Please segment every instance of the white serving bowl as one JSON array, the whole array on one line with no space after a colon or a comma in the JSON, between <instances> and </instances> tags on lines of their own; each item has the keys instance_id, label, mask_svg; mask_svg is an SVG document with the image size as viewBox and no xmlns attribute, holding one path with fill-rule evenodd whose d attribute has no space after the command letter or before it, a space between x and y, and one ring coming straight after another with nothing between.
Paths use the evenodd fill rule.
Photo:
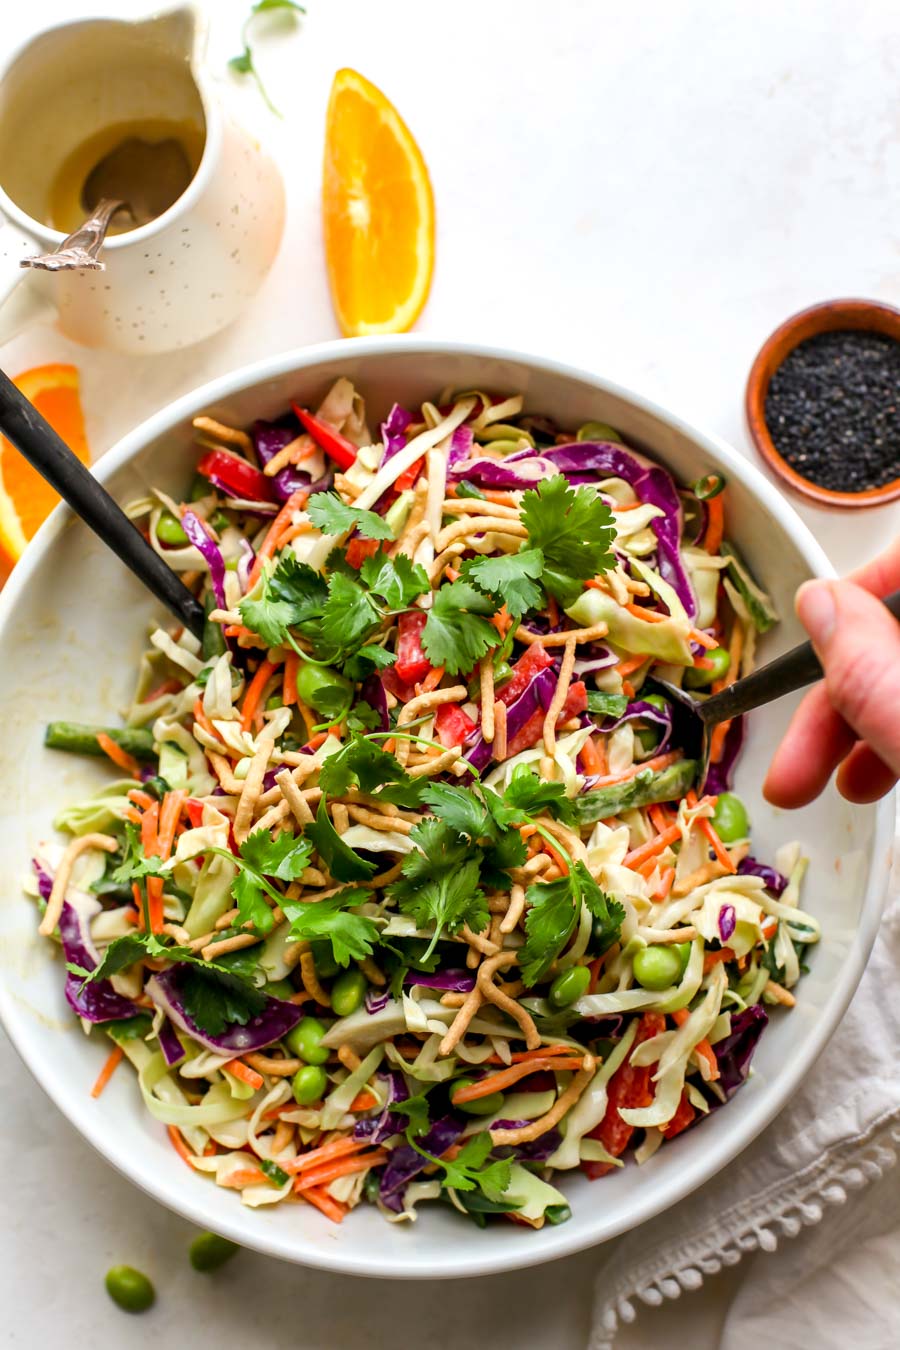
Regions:
<instances>
[{"instance_id":1,"label":"white serving bowl","mask_svg":"<svg viewBox=\"0 0 900 1350\"><path fill-rule=\"evenodd\" d=\"M262 1252L307 1265L379 1277L451 1277L502 1271L560 1257L628 1230L682 1199L736 1157L789 1100L835 1028L857 985L877 929L886 887L892 806L850 807L831 789L807 809L786 815L763 803L760 790L764 770L796 701L790 698L754 715L737 782L753 817L755 854L769 860L778 844L799 837L812 857L804 897L824 932L790 1014L776 1009L754 1060L754 1075L728 1106L638 1167L632 1164L596 1183L571 1173L563 1183L574 1213L569 1223L537 1232L511 1224L478 1231L448 1209L426 1208L415 1225L390 1225L365 1205L337 1228L308 1206L243 1209L236 1195L189 1171L170 1145L163 1128L144 1111L134 1075L125 1065L97 1102L88 1093L109 1046L100 1035L87 1040L63 998L63 967L51 944L37 936L37 910L19 889L35 845L48 835L55 811L109 779L103 764L43 749L44 723L55 718L114 723L130 696L136 664L157 607L122 565L62 506L41 529L0 597L3 818L0 827L0 1015L24 1062L70 1121L115 1167L156 1199L200 1225ZM313 405L337 375L349 375L366 398L373 427L394 401L413 405L448 386L524 393L528 410L546 413L570 429L592 418L616 425L629 442L661 460L683 482L721 470L729 481L729 531L780 608L784 621L760 646L764 660L802 639L791 598L802 579L831 571L827 558L777 489L729 447L613 384L551 361L491 348L411 338L332 343L268 359L210 383L156 414L104 456L96 473L120 502L157 484L178 497L188 488L196 459L190 419L203 411L237 426L280 413L292 398Z\"/></svg>"}]
</instances>

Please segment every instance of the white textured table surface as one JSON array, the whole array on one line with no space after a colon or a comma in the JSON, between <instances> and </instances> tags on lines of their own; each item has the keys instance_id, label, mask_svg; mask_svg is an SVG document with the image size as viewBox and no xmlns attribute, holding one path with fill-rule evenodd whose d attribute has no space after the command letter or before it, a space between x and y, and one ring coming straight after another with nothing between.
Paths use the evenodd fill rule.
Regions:
<instances>
[{"instance_id":1,"label":"white textured table surface","mask_svg":"<svg viewBox=\"0 0 900 1350\"><path fill-rule=\"evenodd\" d=\"M269 117L250 83L238 87L224 74L225 60L237 50L243 0L216 0L209 53L225 98L276 154L287 180L288 224L279 259L257 302L235 327L189 352L142 361L76 348L48 329L34 329L0 354L9 372L56 358L74 361L81 369L89 435L96 453L160 405L206 379L268 353L336 336L321 260L318 195L324 110L334 69L355 66L384 88L410 122L432 171L438 205L438 258L433 292L419 331L531 348L605 373L748 449L741 408L744 378L758 345L782 317L821 298L856 294L900 302L900 125L897 120L900 38L890 0L763 0L742 8L698 0L621 5L608 0L459 0L449 6L412 0L308 0L309 17L292 36L268 38L261 23L257 56L285 121ZM0 1273L7 1345L91 1343L98 1350L143 1345L147 1336L189 1336L201 1350L259 1346L331 1350L404 1342L440 1350L477 1340L493 1347L584 1347L595 1258L589 1253L541 1270L448 1286L390 1286L306 1272L246 1252L213 1282L192 1274L185 1257L191 1230L109 1171L45 1101L4 1043L0 1047L6 1106L1 1146L7 1236ZM646 1315L620 1339L629 1350L650 1350L673 1332L699 1350L712 1346L738 1270L672 1308ZM897 526L897 507L847 516L799 508L842 570L877 552ZM104 1271L121 1260L152 1273L161 1298L151 1321L126 1320L101 1292ZM89 12L74 0L46 0L4 13L4 48L41 25ZM140 16L141 4L110 0L90 12Z\"/></svg>"}]
</instances>

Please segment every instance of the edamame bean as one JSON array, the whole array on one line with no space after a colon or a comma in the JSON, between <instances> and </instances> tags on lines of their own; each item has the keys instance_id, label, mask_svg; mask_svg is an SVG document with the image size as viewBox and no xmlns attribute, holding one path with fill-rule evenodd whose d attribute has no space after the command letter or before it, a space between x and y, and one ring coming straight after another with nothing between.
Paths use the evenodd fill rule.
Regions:
<instances>
[{"instance_id":1,"label":"edamame bean","mask_svg":"<svg viewBox=\"0 0 900 1350\"><path fill-rule=\"evenodd\" d=\"M129 1266L119 1265L111 1268L106 1274L105 1283L108 1294L117 1305L125 1311L132 1313L140 1313L150 1308L155 1300L155 1290L150 1280L141 1272Z\"/></svg>"},{"instance_id":2,"label":"edamame bean","mask_svg":"<svg viewBox=\"0 0 900 1350\"><path fill-rule=\"evenodd\" d=\"M309 1065L320 1065L326 1063L330 1052L328 1048L320 1045L326 1029L321 1021L312 1017L304 1017L284 1038L285 1043L293 1055L302 1059Z\"/></svg>"},{"instance_id":3,"label":"edamame bean","mask_svg":"<svg viewBox=\"0 0 900 1350\"><path fill-rule=\"evenodd\" d=\"M633 958L633 969L635 978L643 988L654 991L663 990L676 983L680 975L681 957L670 945L651 945L638 951Z\"/></svg>"},{"instance_id":4,"label":"edamame bean","mask_svg":"<svg viewBox=\"0 0 900 1350\"><path fill-rule=\"evenodd\" d=\"M239 1250L238 1245L231 1241L211 1232L199 1233L189 1247L189 1257L192 1267L199 1272L211 1272L218 1269L234 1256Z\"/></svg>"},{"instance_id":5,"label":"edamame bean","mask_svg":"<svg viewBox=\"0 0 900 1350\"><path fill-rule=\"evenodd\" d=\"M544 1217L549 1224L556 1226L569 1220L572 1214L570 1207L566 1204L550 1205L544 1210Z\"/></svg>"},{"instance_id":6,"label":"edamame bean","mask_svg":"<svg viewBox=\"0 0 900 1350\"><path fill-rule=\"evenodd\" d=\"M712 664L708 667L693 667L685 672L684 681L685 686L689 688L703 688L726 676L730 666L730 654L726 648L717 647L705 652L705 658Z\"/></svg>"},{"instance_id":7,"label":"edamame bean","mask_svg":"<svg viewBox=\"0 0 900 1350\"><path fill-rule=\"evenodd\" d=\"M500 1092L495 1092L480 1098L461 1103L454 1102L455 1093L462 1088L472 1086L477 1080L470 1078L461 1078L453 1082L450 1093L451 1103L458 1109L468 1114L486 1116L495 1114L502 1108L504 1101L504 1094Z\"/></svg>"},{"instance_id":8,"label":"edamame bean","mask_svg":"<svg viewBox=\"0 0 900 1350\"><path fill-rule=\"evenodd\" d=\"M328 1080L324 1068L317 1064L307 1064L296 1072L292 1081L292 1088L294 1099L298 1105L310 1105L321 1100L327 1087Z\"/></svg>"},{"instance_id":9,"label":"edamame bean","mask_svg":"<svg viewBox=\"0 0 900 1350\"><path fill-rule=\"evenodd\" d=\"M681 943L673 944L673 950L678 954L680 965L678 979L680 980L683 976L691 956L692 944L689 940Z\"/></svg>"},{"instance_id":10,"label":"edamame bean","mask_svg":"<svg viewBox=\"0 0 900 1350\"><path fill-rule=\"evenodd\" d=\"M321 667L305 661L301 666L297 678L297 688L299 697L303 703L324 715L331 715L348 703L352 692L352 686L349 681L329 667Z\"/></svg>"},{"instance_id":11,"label":"edamame bean","mask_svg":"<svg viewBox=\"0 0 900 1350\"><path fill-rule=\"evenodd\" d=\"M727 791L719 794L712 818L712 824L723 843L732 843L746 838L749 833L749 821L747 811L740 797L731 792Z\"/></svg>"},{"instance_id":12,"label":"edamame bean","mask_svg":"<svg viewBox=\"0 0 900 1350\"><path fill-rule=\"evenodd\" d=\"M362 1006L369 985L360 970L347 970L335 980L330 991L332 1009L336 1016L341 1017L349 1016Z\"/></svg>"},{"instance_id":13,"label":"edamame bean","mask_svg":"<svg viewBox=\"0 0 900 1350\"><path fill-rule=\"evenodd\" d=\"M590 982L590 972L587 966L576 965L558 974L551 984L548 997L551 1005L557 1009L561 1009L572 1004L586 992Z\"/></svg>"},{"instance_id":14,"label":"edamame bean","mask_svg":"<svg viewBox=\"0 0 900 1350\"><path fill-rule=\"evenodd\" d=\"M610 441L621 444L621 434L608 424L596 421L589 421L581 426L576 433L576 440L580 442L585 441Z\"/></svg>"},{"instance_id":15,"label":"edamame bean","mask_svg":"<svg viewBox=\"0 0 900 1350\"><path fill-rule=\"evenodd\" d=\"M169 546L184 546L190 542L179 520L170 511L163 511L158 521L156 531L158 541Z\"/></svg>"}]
</instances>

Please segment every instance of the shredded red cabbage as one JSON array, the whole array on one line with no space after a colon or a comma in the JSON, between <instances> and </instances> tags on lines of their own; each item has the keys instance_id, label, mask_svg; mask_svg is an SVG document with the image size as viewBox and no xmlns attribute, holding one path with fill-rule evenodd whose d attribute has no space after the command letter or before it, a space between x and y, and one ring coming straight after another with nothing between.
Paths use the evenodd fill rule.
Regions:
<instances>
[{"instance_id":1,"label":"shredded red cabbage","mask_svg":"<svg viewBox=\"0 0 900 1350\"><path fill-rule=\"evenodd\" d=\"M407 443L406 433L413 420L411 413L400 405L395 403L381 426L381 433L384 449L381 461L381 467L405 447Z\"/></svg>"},{"instance_id":2,"label":"shredded red cabbage","mask_svg":"<svg viewBox=\"0 0 900 1350\"><path fill-rule=\"evenodd\" d=\"M777 896L781 895L788 885L788 879L781 873L771 866L761 863L752 856L747 856L737 864L737 874L752 875L763 879L767 888Z\"/></svg>"},{"instance_id":3,"label":"shredded red cabbage","mask_svg":"<svg viewBox=\"0 0 900 1350\"><path fill-rule=\"evenodd\" d=\"M379 1144L393 1135L402 1133L406 1127L408 1117L390 1110L393 1103L407 1100L409 1093L403 1074L398 1071L391 1071L377 1076L388 1084L385 1105L379 1114L357 1122L354 1128L354 1139L367 1139L372 1145Z\"/></svg>"},{"instance_id":4,"label":"shredded red cabbage","mask_svg":"<svg viewBox=\"0 0 900 1350\"><path fill-rule=\"evenodd\" d=\"M209 536L202 522L195 512L189 510L184 512L181 521L182 527L193 545L197 548L207 562L212 586L218 606L223 609L227 607L224 587L225 569L224 559L218 546Z\"/></svg>"},{"instance_id":5,"label":"shredded red cabbage","mask_svg":"<svg viewBox=\"0 0 900 1350\"><path fill-rule=\"evenodd\" d=\"M471 454L474 444L474 433L471 427L464 423L455 429L451 436L447 459L448 472L452 471L453 466L467 459Z\"/></svg>"},{"instance_id":6,"label":"shredded red cabbage","mask_svg":"<svg viewBox=\"0 0 900 1350\"><path fill-rule=\"evenodd\" d=\"M381 678L377 673L373 673L363 683L360 690L360 701L366 703L375 711L379 718L378 730L387 732L390 728L389 712L386 694Z\"/></svg>"},{"instance_id":7,"label":"shredded red cabbage","mask_svg":"<svg viewBox=\"0 0 900 1350\"><path fill-rule=\"evenodd\" d=\"M618 719L608 717L597 722L599 729L604 733L611 733L627 722L638 720L652 723L660 727L662 732L661 738L654 750L654 754L663 753L668 745L672 734L673 724L673 716L671 706L667 703L664 710L641 700L629 702L624 714Z\"/></svg>"},{"instance_id":8,"label":"shredded red cabbage","mask_svg":"<svg viewBox=\"0 0 900 1350\"><path fill-rule=\"evenodd\" d=\"M735 907L730 904L725 904L720 907L718 918L718 929L721 940L723 944L727 942L734 933L736 926L736 914Z\"/></svg>"},{"instance_id":9,"label":"shredded red cabbage","mask_svg":"<svg viewBox=\"0 0 900 1350\"><path fill-rule=\"evenodd\" d=\"M411 986L418 985L447 992L455 992L468 993L474 989L476 981L473 973L469 971L449 969L445 971L436 971L430 974L416 971L408 971L404 979L404 983Z\"/></svg>"},{"instance_id":10,"label":"shredded red cabbage","mask_svg":"<svg viewBox=\"0 0 900 1350\"><path fill-rule=\"evenodd\" d=\"M409 1144L404 1144L393 1150L382 1174L380 1185L380 1197L383 1203L397 1212L402 1211L402 1201L399 1194L411 1180L428 1165L428 1160ZM421 1141L421 1148L436 1157L440 1157L460 1138L466 1126L465 1120L449 1113L434 1123Z\"/></svg>"},{"instance_id":11,"label":"shredded red cabbage","mask_svg":"<svg viewBox=\"0 0 900 1350\"><path fill-rule=\"evenodd\" d=\"M538 672L518 698L507 708L507 736L511 742L532 715L541 708L545 710L550 706L558 681L557 669L555 663ZM492 744L485 741L479 729L471 735L465 746L465 757L478 772L482 772L494 757Z\"/></svg>"},{"instance_id":12,"label":"shredded red cabbage","mask_svg":"<svg viewBox=\"0 0 900 1350\"><path fill-rule=\"evenodd\" d=\"M256 452L263 467L281 450L302 434L302 428L296 418L289 414L276 422L256 421L251 429L251 433ZM282 501L286 501L294 491L309 487L310 494L329 489L333 482L333 471L329 469L320 479L313 480L310 474L291 464L274 475L271 481L277 497Z\"/></svg>"},{"instance_id":13,"label":"shredded red cabbage","mask_svg":"<svg viewBox=\"0 0 900 1350\"><path fill-rule=\"evenodd\" d=\"M145 985L146 991L156 1006L162 1009L177 1026L203 1047L216 1054L225 1054L234 1057L261 1050L281 1039L303 1018L302 1009L292 1003L269 997L262 1012L249 1020L246 1025L233 1024L220 1035L213 1036L200 1028L187 1011L184 1005L181 989L185 976L183 966L173 966L166 970L155 974Z\"/></svg>"},{"instance_id":14,"label":"shredded red cabbage","mask_svg":"<svg viewBox=\"0 0 900 1350\"><path fill-rule=\"evenodd\" d=\"M158 1033L158 1042L164 1059L168 1067L172 1067L178 1064L186 1057L186 1053L173 1027L167 1017L163 1021Z\"/></svg>"},{"instance_id":15,"label":"shredded red cabbage","mask_svg":"<svg viewBox=\"0 0 900 1350\"><path fill-rule=\"evenodd\" d=\"M365 998L365 1007L368 1014L373 1015L381 1011L387 1006L391 996L389 990L379 990L372 987L368 989Z\"/></svg>"},{"instance_id":16,"label":"shredded red cabbage","mask_svg":"<svg viewBox=\"0 0 900 1350\"><path fill-rule=\"evenodd\" d=\"M478 488L492 490L518 490L531 488L557 471L549 459L538 456L534 450L528 449L527 458L518 463L510 463L518 457L514 455L502 460L496 460L485 457L466 460L458 459L448 471L448 479L464 479Z\"/></svg>"},{"instance_id":17,"label":"shredded red cabbage","mask_svg":"<svg viewBox=\"0 0 900 1350\"><path fill-rule=\"evenodd\" d=\"M762 1005L755 1004L732 1016L730 1034L712 1046L720 1072L719 1084L727 1098L731 1097L746 1080L749 1073L750 1063L761 1035L768 1023L768 1015ZM721 1105L716 1099L711 1105Z\"/></svg>"},{"instance_id":18,"label":"shredded red cabbage","mask_svg":"<svg viewBox=\"0 0 900 1350\"><path fill-rule=\"evenodd\" d=\"M561 1144L562 1137L558 1129L552 1128L536 1139L519 1145L507 1145L496 1148L492 1155L499 1158L513 1157L521 1162L545 1163ZM504 1120L493 1122L490 1129L516 1129L525 1127L533 1123L528 1120Z\"/></svg>"}]
</instances>

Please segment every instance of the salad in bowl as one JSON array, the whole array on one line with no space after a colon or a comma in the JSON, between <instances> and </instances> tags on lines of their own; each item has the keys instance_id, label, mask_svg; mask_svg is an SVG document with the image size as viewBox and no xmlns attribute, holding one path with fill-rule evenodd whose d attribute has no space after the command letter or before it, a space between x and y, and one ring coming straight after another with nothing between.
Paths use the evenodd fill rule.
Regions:
<instances>
[{"instance_id":1,"label":"salad in bowl","mask_svg":"<svg viewBox=\"0 0 900 1350\"><path fill-rule=\"evenodd\" d=\"M201 1184L221 1186L247 1207L310 1205L336 1224L367 1203L391 1223L410 1222L425 1203L444 1204L479 1226L560 1224L568 1218L567 1175L597 1178L677 1145L740 1090L770 1016L788 1015L819 924L800 904L806 858L800 843L784 844L773 859L755 857L746 807L731 786L745 731L740 718L716 730L706 777L678 743L666 685L716 692L752 668L757 638L778 616L729 538L729 487L716 473L684 485L602 423L561 427L512 392L442 391L416 408L395 404L379 427L368 426L363 389L340 377L320 405L240 427L198 416L196 475L178 499L154 487L127 508L152 544L204 603L203 638L170 627L154 629L121 727L52 721L45 742L53 749L108 758L116 773L100 791L63 809L35 856L28 888L39 906L39 933L62 948L66 1001L87 1032L112 1047L92 1090L98 1096L123 1059L135 1070L140 1100Z\"/></svg>"}]
</instances>

